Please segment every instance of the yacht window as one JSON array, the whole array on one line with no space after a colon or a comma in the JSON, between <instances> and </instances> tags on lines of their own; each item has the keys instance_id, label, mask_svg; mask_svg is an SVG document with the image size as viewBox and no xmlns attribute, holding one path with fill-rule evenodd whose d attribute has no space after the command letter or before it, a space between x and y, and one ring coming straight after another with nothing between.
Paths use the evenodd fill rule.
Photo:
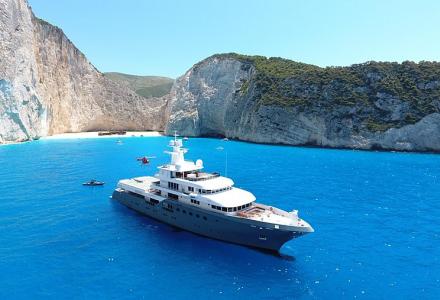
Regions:
<instances>
[{"instance_id":1,"label":"yacht window","mask_svg":"<svg viewBox=\"0 0 440 300\"><path fill-rule=\"evenodd\" d=\"M180 211L180 208L176 208L176 211Z\"/></svg>"},{"instance_id":2,"label":"yacht window","mask_svg":"<svg viewBox=\"0 0 440 300\"><path fill-rule=\"evenodd\" d=\"M237 207L234 207L233 210L234 212L237 211Z\"/></svg>"},{"instance_id":3,"label":"yacht window","mask_svg":"<svg viewBox=\"0 0 440 300\"><path fill-rule=\"evenodd\" d=\"M172 182L168 182L168 188L174 190L179 190L179 185L176 183Z\"/></svg>"},{"instance_id":4,"label":"yacht window","mask_svg":"<svg viewBox=\"0 0 440 300\"><path fill-rule=\"evenodd\" d=\"M199 214L196 214L196 217L199 218L200 217Z\"/></svg>"},{"instance_id":5,"label":"yacht window","mask_svg":"<svg viewBox=\"0 0 440 300\"><path fill-rule=\"evenodd\" d=\"M168 198L177 200L178 199L178 195L172 193L168 193Z\"/></svg>"},{"instance_id":6,"label":"yacht window","mask_svg":"<svg viewBox=\"0 0 440 300\"><path fill-rule=\"evenodd\" d=\"M203 218L204 220L208 220L207 219L204 215Z\"/></svg>"},{"instance_id":7,"label":"yacht window","mask_svg":"<svg viewBox=\"0 0 440 300\"><path fill-rule=\"evenodd\" d=\"M200 189L197 190L199 191L197 192L202 193L202 190Z\"/></svg>"},{"instance_id":8,"label":"yacht window","mask_svg":"<svg viewBox=\"0 0 440 300\"><path fill-rule=\"evenodd\" d=\"M228 212L232 212L232 208L230 206L228 209Z\"/></svg>"},{"instance_id":9,"label":"yacht window","mask_svg":"<svg viewBox=\"0 0 440 300\"><path fill-rule=\"evenodd\" d=\"M265 240L263 241L267 240L267 236L263 235L260 235L259 238L261 240Z\"/></svg>"},{"instance_id":10,"label":"yacht window","mask_svg":"<svg viewBox=\"0 0 440 300\"><path fill-rule=\"evenodd\" d=\"M189 215L192 216L194 214L191 212L189 212Z\"/></svg>"},{"instance_id":11,"label":"yacht window","mask_svg":"<svg viewBox=\"0 0 440 300\"><path fill-rule=\"evenodd\" d=\"M139 198L143 198L145 197L141 195L133 192L129 191L129 194Z\"/></svg>"},{"instance_id":12,"label":"yacht window","mask_svg":"<svg viewBox=\"0 0 440 300\"><path fill-rule=\"evenodd\" d=\"M186 210L182 210L183 213L186 214Z\"/></svg>"},{"instance_id":13,"label":"yacht window","mask_svg":"<svg viewBox=\"0 0 440 300\"><path fill-rule=\"evenodd\" d=\"M222 207L222 211L226 212L227 210L227 208L226 207Z\"/></svg>"},{"instance_id":14,"label":"yacht window","mask_svg":"<svg viewBox=\"0 0 440 300\"><path fill-rule=\"evenodd\" d=\"M188 187L188 191L193 192L194 191L194 187Z\"/></svg>"}]
</instances>

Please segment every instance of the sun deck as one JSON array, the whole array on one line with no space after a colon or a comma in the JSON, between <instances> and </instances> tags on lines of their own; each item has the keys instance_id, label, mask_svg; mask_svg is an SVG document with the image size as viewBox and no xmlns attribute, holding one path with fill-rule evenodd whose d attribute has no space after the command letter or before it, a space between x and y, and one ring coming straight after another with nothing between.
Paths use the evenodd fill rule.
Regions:
<instances>
[{"instance_id":1,"label":"sun deck","mask_svg":"<svg viewBox=\"0 0 440 300\"><path fill-rule=\"evenodd\" d=\"M193 172L195 173L190 173L186 174L184 173L182 177L179 178L184 179L190 181L200 181L209 180L215 178L220 177L220 174L216 172L212 173L202 172Z\"/></svg>"},{"instance_id":2,"label":"sun deck","mask_svg":"<svg viewBox=\"0 0 440 300\"><path fill-rule=\"evenodd\" d=\"M237 213L237 216L240 217L269 223L283 225L292 225L301 226L301 219L298 218L296 210L290 213L274 207L264 205L259 203L256 203L249 208L243 211Z\"/></svg>"}]
</instances>

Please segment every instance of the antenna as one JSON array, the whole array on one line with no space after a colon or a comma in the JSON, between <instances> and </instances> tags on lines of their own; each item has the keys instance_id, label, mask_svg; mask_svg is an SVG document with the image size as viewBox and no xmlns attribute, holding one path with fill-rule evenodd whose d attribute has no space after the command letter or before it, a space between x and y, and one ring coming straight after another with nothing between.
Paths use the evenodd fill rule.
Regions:
<instances>
[{"instance_id":1,"label":"antenna","mask_svg":"<svg viewBox=\"0 0 440 300\"><path fill-rule=\"evenodd\" d=\"M174 134L174 140L177 141L177 132L175 129Z\"/></svg>"}]
</instances>

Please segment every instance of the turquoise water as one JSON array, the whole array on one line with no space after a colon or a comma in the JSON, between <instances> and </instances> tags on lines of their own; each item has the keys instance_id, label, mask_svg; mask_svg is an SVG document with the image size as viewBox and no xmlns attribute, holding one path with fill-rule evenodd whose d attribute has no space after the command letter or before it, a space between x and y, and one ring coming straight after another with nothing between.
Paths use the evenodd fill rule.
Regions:
<instances>
[{"instance_id":1,"label":"turquoise water","mask_svg":"<svg viewBox=\"0 0 440 300\"><path fill-rule=\"evenodd\" d=\"M233 178L237 186L251 190L261 202L287 209L298 209L302 217L313 225L317 232L287 243L278 256L239 246L212 240L177 230L142 216L109 199L118 179L154 173L157 165L169 160L163 152L169 138L154 138L126 138L123 145L116 145L115 139L42 141L0 147L0 299L58 298L134 299L151 298L186 299L190 298L293 299L389 298L436 299L440 294L440 155L388 153L315 149L262 145L212 139L191 139L186 145L191 149L186 157L193 159L202 158L208 170L225 171L225 151L216 151L217 146L223 146L228 152L228 175ZM81 183L92 178L105 181L106 185L100 188L84 188ZM140 166L134 158L142 155L157 156L149 167Z\"/></svg>"}]
</instances>

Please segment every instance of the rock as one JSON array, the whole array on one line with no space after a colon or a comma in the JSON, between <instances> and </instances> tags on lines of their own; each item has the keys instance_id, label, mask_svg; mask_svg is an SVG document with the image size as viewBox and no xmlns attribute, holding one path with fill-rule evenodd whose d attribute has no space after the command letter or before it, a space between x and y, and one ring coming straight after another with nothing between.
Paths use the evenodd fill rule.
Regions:
<instances>
[{"instance_id":1,"label":"rock","mask_svg":"<svg viewBox=\"0 0 440 300\"><path fill-rule=\"evenodd\" d=\"M377 139L376 143L380 145L384 149L390 150L413 151L430 151L435 152L440 150L440 113L434 113L425 117L417 123L411 125L407 125L400 128L392 128L388 130L381 136Z\"/></svg>"},{"instance_id":2,"label":"rock","mask_svg":"<svg viewBox=\"0 0 440 300\"><path fill-rule=\"evenodd\" d=\"M390 121L394 121L403 119L410 111L410 107L408 102L403 101L391 95L384 93L377 93L377 99L374 103L376 107L390 114Z\"/></svg>"},{"instance_id":3,"label":"rock","mask_svg":"<svg viewBox=\"0 0 440 300\"><path fill-rule=\"evenodd\" d=\"M337 77L321 84L310 82L305 84L301 73L281 79L279 87L285 90L285 95L290 95L294 104L284 105L282 101L267 103L261 99L268 87L260 83L271 82L271 78L261 81L261 74L256 68L256 63L244 56L227 54L213 56L197 64L175 82L166 111L168 122L166 126L166 134L172 134L175 130L184 136L221 136L259 143L272 143L294 145L307 145L340 148L397 150L408 151L440 151L440 141L439 113L430 113L440 101L431 94L419 94L426 99L434 99L431 104L417 100L408 101L386 92L374 91L382 89L379 82L384 78L390 79L390 75L368 71L363 76L364 69L382 67L381 65L354 66L352 70L336 70L335 72L347 72L351 77L353 72L359 72L359 77L364 76L365 81L353 80L358 84L347 91L359 92L364 99L357 101L341 99L346 88ZM433 90L436 81L431 81L422 87ZM315 73L332 72L334 70L311 69ZM419 103L429 108L415 108L412 103ZM400 65L389 64L384 67L393 70ZM269 93L274 93L269 86ZM440 67L433 66L438 71Z\"/></svg>"},{"instance_id":4,"label":"rock","mask_svg":"<svg viewBox=\"0 0 440 300\"><path fill-rule=\"evenodd\" d=\"M167 132L171 133L176 129L182 135L194 136L203 135L207 136L212 135L227 135L232 136L239 126L246 126L246 124L238 122L240 117L237 114L245 113L248 108L239 106L246 103L238 100L239 95L238 91L246 80L249 80L252 69L247 70L242 67L242 63L234 60L216 60L212 62L203 62L191 69L187 73L177 80L171 92L171 98L167 115L168 122Z\"/></svg>"},{"instance_id":5,"label":"rock","mask_svg":"<svg viewBox=\"0 0 440 300\"><path fill-rule=\"evenodd\" d=\"M25 0L0 0L0 140L5 141L25 140L56 133L98 130L163 130L165 121L164 113L167 97L147 99L136 94L130 88L114 82L101 74L71 42L60 29L35 17Z\"/></svg>"},{"instance_id":6,"label":"rock","mask_svg":"<svg viewBox=\"0 0 440 300\"><path fill-rule=\"evenodd\" d=\"M115 82L98 71L58 28L34 16L26 0L0 0L0 143L30 140L55 133L104 130L165 130L172 135L175 130L186 136L221 136L255 142L342 148L414 151L440 151L440 63L430 62L377 63L373 62L345 67L322 68L279 58L270 58L232 54L215 55L196 64L174 83L169 94L159 98L146 98L136 94L129 83Z\"/></svg>"}]
</instances>

